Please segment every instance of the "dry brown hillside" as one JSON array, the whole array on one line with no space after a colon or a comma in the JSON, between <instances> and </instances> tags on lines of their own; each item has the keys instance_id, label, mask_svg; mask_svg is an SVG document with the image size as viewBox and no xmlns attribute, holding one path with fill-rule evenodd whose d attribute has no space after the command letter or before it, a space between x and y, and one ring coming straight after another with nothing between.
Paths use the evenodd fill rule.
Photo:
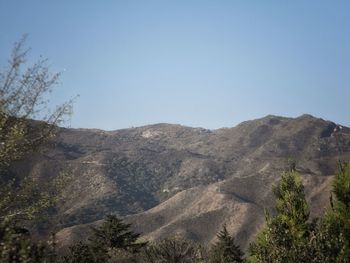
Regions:
<instances>
[{"instance_id":1,"label":"dry brown hillside","mask_svg":"<svg viewBox=\"0 0 350 263\"><path fill-rule=\"evenodd\" d=\"M90 223L102 219L106 214L113 213L120 215L133 224L134 229L143 233L146 238L157 239L176 233L180 233L192 239L207 242L211 241L224 222L244 247L264 221L264 208L272 209L273 201L271 186L286 167L288 158L293 158L297 163L297 169L303 176L308 198L311 203L312 216L319 215L328 204L331 179L336 170L338 160L350 160L350 129L306 114L296 118L287 118L270 116L260 119L244 122L233 128L210 130L166 124L160 124L114 131L59 128L59 134L48 149L13 168L15 172L28 171L35 180L47 180L56 176L63 171L69 171L72 177L63 197L64 201L57 208L54 214L62 229L57 236L60 244L68 244L72 240L83 238Z\"/></svg>"}]
</instances>

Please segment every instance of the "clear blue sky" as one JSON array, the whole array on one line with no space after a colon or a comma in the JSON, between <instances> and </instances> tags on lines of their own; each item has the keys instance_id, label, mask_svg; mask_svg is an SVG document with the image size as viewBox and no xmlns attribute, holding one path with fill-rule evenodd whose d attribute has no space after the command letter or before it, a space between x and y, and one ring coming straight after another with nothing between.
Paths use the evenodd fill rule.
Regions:
<instances>
[{"instance_id":1,"label":"clear blue sky","mask_svg":"<svg viewBox=\"0 0 350 263\"><path fill-rule=\"evenodd\" d=\"M291 1L236 1L192 0L174 1L160 0L94 1L0 0L0 51L1 65L6 61L12 45L24 32L29 34L27 45L32 48L31 59L42 55L50 59L54 71L64 71L61 82L52 100L55 104L80 93L71 122L71 127L101 128L109 130L162 122L209 128L230 127L242 121L271 114L287 116L296 116L307 113L350 126L350 1L295 0Z\"/></svg>"}]
</instances>

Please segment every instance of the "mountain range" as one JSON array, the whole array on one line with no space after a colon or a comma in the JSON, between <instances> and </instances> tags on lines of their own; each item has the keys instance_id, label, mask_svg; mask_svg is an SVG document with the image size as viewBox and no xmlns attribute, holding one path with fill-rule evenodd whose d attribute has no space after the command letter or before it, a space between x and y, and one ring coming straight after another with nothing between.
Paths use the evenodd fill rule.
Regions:
<instances>
[{"instance_id":1,"label":"mountain range","mask_svg":"<svg viewBox=\"0 0 350 263\"><path fill-rule=\"evenodd\" d=\"M273 213L274 199L271 187L278 182L281 174L288 166L288 160L294 160L297 172L301 173L312 217L320 216L329 204L332 179L337 170L337 162L350 160L350 128L306 114L296 118L288 118L270 115L263 118L244 122L234 127L212 130L168 124L157 124L134 128L111 131L84 129L57 128L57 134L43 150L16 164L12 169L15 174L25 173L39 183L54 179L64 172L69 178L50 219L47 223L49 229L56 225L58 246L63 249L74 241L85 238L91 225L100 224L102 219L108 214L117 214L132 225L133 230L143 233L143 239L156 240L179 233L187 238L207 244L215 239L216 234L224 223L243 248L247 248L249 243L264 223L266 210Z\"/></svg>"}]
</instances>

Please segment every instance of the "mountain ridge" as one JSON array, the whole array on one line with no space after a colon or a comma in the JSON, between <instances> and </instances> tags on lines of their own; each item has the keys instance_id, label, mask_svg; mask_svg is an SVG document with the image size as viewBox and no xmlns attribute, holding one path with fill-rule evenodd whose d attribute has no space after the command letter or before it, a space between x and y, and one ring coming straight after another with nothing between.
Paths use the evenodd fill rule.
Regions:
<instances>
[{"instance_id":1,"label":"mountain ridge","mask_svg":"<svg viewBox=\"0 0 350 263\"><path fill-rule=\"evenodd\" d=\"M224 128L213 130L168 124L158 124L112 131L57 128L58 133L46 149L19 164L14 168L14 172L29 171L30 176L39 182L57 176L68 167L72 180L61 197L62 201L56 208L55 216L62 230L57 234L58 240L62 247L84 235L81 231L88 231L83 227L103 218L107 214L112 213L124 217L126 221L132 223L135 230L144 233L144 238L157 239L178 233L195 240L207 243L213 241L216 233L224 222L230 231L236 235L239 243L245 248L263 222L263 208L271 209L273 204L271 185L277 182L281 173L287 166L288 157L295 159L298 171L302 174L313 217L320 215L328 203L330 181L336 170L338 160L350 160L350 128L308 115L302 115L296 118L291 118L269 115L263 118L243 122L232 128Z\"/></svg>"}]
</instances>

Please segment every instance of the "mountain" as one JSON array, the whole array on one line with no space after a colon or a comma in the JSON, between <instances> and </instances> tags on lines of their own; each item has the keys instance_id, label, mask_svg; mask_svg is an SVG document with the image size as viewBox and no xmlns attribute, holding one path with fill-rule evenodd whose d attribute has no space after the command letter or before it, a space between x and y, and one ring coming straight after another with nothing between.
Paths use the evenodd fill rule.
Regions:
<instances>
[{"instance_id":1,"label":"mountain","mask_svg":"<svg viewBox=\"0 0 350 263\"><path fill-rule=\"evenodd\" d=\"M233 233L244 248L264 222L264 209L272 210L274 202L271 187L277 182L282 171L287 167L289 157L297 162L297 169L302 175L308 199L311 203L311 216L320 216L329 203L330 185L339 160L350 160L350 129L346 127L308 115L303 115L297 118L289 118L270 116L255 120L243 122L235 127L213 130L185 127L180 125L162 124L112 131L58 128L58 134L44 150L17 164L13 169L14 173L28 172L31 177L39 182L55 178L62 172L68 173L70 178L54 214L55 223L59 222L60 230L56 235L61 248L75 240L84 238L91 224L99 224L106 214L113 213L122 216L133 225L134 230L144 233L144 237L150 239L158 239L177 233L201 242L211 242L222 225L226 223L229 231Z\"/></svg>"}]
</instances>

